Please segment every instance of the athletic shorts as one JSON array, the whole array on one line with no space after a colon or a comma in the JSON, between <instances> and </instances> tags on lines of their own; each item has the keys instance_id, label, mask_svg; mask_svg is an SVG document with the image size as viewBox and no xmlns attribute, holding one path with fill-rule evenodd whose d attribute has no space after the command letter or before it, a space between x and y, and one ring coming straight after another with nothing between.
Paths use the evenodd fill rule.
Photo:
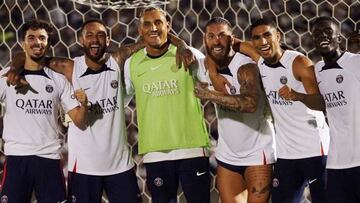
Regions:
<instances>
[{"instance_id":1,"label":"athletic shorts","mask_svg":"<svg viewBox=\"0 0 360 203\"><path fill-rule=\"evenodd\" d=\"M66 194L64 177L60 160L44 158L36 156L6 156L6 161L4 167L4 171L0 201L1 202L21 203L30 202L34 190L37 202L42 203L66 202Z\"/></svg>"},{"instance_id":2,"label":"athletic shorts","mask_svg":"<svg viewBox=\"0 0 360 203\"><path fill-rule=\"evenodd\" d=\"M238 173L243 176L244 176L245 170L246 170L248 166L237 166L229 164L222 162L217 159L215 160L217 160L217 164L231 171Z\"/></svg>"},{"instance_id":3,"label":"athletic shorts","mask_svg":"<svg viewBox=\"0 0 360 203\"><path fill-rule=\"evenodd\" d=\"M117 174L105 176L98 176L88 175L71 172L69 172L68 183L68 199L70 203L86 202L87 203L100 203L102 196L104 190L110 202L123 203L137 203L141 202L141 196L137 182L137 178L134 171L134 168L130 169L130 170Z\"/></svg>"},{"instance_id":4,"label":"athletic shorts","mask_svg":"<svg viewBox=\"0 0 360 203\"><path fill-rule=\"evenodd\" d=\"M327 169L327 203L360 203L360 166L346 169Z\"/></svg>"},{"instance_id":5,"label":"athletic shorts","mask_svg":"<svg viewBox=\"0 0 360 203\"><path fill-rule=\"evenodd\" d=\"M180 181L186 199L188 203L210 203L210 185L209 162L208 157L196 157L198 158L183 159L179 160L155 162L153 163L145 163L147 174L147 185L152 197L152 201L155 203L163 203L176 202L177 196L177 190Z\"/></svg>"},{"instance_id":6,"label":"athletic shorts","mask_svg":"<svg viewBox=\"0 0 360 203\"><path fill-rule=\"evenodd\" d=\"M299 159L277 159L277 161L274 165L274 176L272 186L272 202L281 203L285 203L300 202L304 190L307 185L309 185L312 203L321 203L326 202L325 189L325 185L326 175L325 171L326 161L326 156L317 156L319 157L314 157Z\"/></svg>"}]
</instances>

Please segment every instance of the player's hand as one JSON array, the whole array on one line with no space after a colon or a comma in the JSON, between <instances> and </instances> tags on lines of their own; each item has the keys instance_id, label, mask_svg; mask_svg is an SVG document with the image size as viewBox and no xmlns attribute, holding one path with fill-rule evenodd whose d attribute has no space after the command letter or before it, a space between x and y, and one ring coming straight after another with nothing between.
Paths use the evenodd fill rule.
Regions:
<instances>
[{"instance_id":1,"label":"player's hand","mask_svg":"<svg viewBox=\"0 0 360 203\"><path fill-rule=\"evenodd\" d=\"M210 77L211 79L212 84L215 90L220 92L228 94L228 92L226 86L231 87L231 85L229 81L223 76L219 74L217 74L215 75Z\"/></svg>"},{"instance_id":2,"label":"player's hand","mask_svg":"<svg viewBox=\"0 0 360 203\"><path fill-rule=\"evenodd\" d=\"M231 85L229 81L223 76L217 73L217 64L208 56L206 56L205 59L205 66L206 68L209 72L209 76L213 86L215 90L224 93L228 93L226 86L230 87Z\"/></svg>"},{"instance_id":3,"label":"player's hand","mask_svg":"<svg viewBox=\"0 0 360 203\"><path fill-rule=\"evenodd\" d=\"M29 84L25 79L25 78L19 75L21 74L17 71L13 69L9 69L9 71L3 75L1 76L3 77L7 77L7 85L9 86L11 85L19 87L24 86L28 86Z\"/></svg>"},{"instance_id":4,"label":"player's hand","mask_svg":"<svg viewBox=\"0 0 360 203\"><path fill-rule=\"evenodd\" d=\"M300 99L300 95L298 94L301 94L291 89L289 86L285 85L278 90L279 96L286 100L298 101Z\"/></svg>"},{"instance_id":5,"label":"player's hand","mask_svg":"<svg viewBox=\"0 0 360 203\"><path fill-rule=\"evenodd\" d=\"M87 106L88 101L87 96L85 92L85 90L81 89L79 89L75 91L74 95L77 100L81 105L82 106Z\"/></svg>"},{"instance_id":6,"label":"player's hand","mask_svg":"<svg viewBox=\"0 0 360 203\"><path fill-rule=\"evenodd\" d=\"M183 64L186 72L187 71L193 63L194 65L196 60L194 55L191 51L189 47L180 47L177 49L176 56L176 63L177 67L181 68L182 63Z\"/></svg>"},{"instance_id":7,"label":"player's hand","mask_svg":"<svg viewBox=\"0 0 360 203\"><path fill-rule=\"evenodd\" d=\"M209 99L211 95L211 93L209 89L208 88L208 83L198 82L196 82L194 90L195 96L201 99Z\"/></svg>"}]
</instances>

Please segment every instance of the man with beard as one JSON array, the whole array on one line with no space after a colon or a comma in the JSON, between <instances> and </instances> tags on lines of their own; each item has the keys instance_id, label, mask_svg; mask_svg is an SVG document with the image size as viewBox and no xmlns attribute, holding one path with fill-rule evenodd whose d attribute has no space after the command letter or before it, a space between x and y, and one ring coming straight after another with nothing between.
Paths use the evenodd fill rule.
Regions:
<instances>
[{"instance_id":1,"label":"man with beard","mask_svg":"<svg viewBox=\"0 0 360 203\"><path fill-rule=\"evenodd\" d=\"M68 189L70 201L77 202L89 202L100 203L103 191L105 191L110 202L126 202L133 203L140 202L141 198L134 169L134 165L127 142L126 130L124 112L124 93L122 87L121 71L120 67L124 60L123 56L121 51L115 53L110 56L104 52L109 45L109 38L106 26L102 20L92 19L83 23L80 30L79 39L84 51L85 55L69 60L52 60L51 65L61 71L76 88L83 88L87 92L90 105L88 115L89 126L87 130L82 130L73 125L73 123L69 123L68 138L68 168L69 174L68 185Z\"/></svg>"},{"instance_id":2,"label":"man with beard","mask_svg":"<svg viewBox=\"0 0 360 203\"><path fill-rule=\"evenodd\" d=\"M134 166L129 149L125 130L124 109L124 94L122 91L122 66L128 55L144 46L140 43L122 48L110 55L104 53L109 44L109 38L105 24L100 20L94 18L83 23L79 36L79 40L86 55L74 58L74 60L58 58L52 58L49 65L55 70L65 75L69 81L71 81L74 87L80 87L88 92L90 104L90 110L87 115L89 125L88 129L84 131L76 127L71 123L69 124L68 137L68 142L69 158L68 162L69 180L69 196L71 201L86 202L101 202L102 191L105 190L110 202L140 202L140 196L133 167ZM179 39L172 35L169 37L171 42L185 49L186 45ZM183 59L185 65L191 62L191 55ZM15 67L19 67L19 64L14 64Z\"/></svg>"},{"instance_id":3,"label":"man with beard","mask_svg":"<svg viewBox=\"0 0 360 203\"><path fill-rule=\"evenodd\" d=\"M260 19L251 24L251 38L253 47L245 46L246 43L240 45L240 50L244 53L249 55L257 62L265 91L272 111L275 127L275 137L276 143L277 161L274 166L274 173L272 195L272 201L277 203L288 202L300 202L304 187L309 184L312 202L325 202L325 169L328 140L328 127L322 112L324 109L324 102L318 88L315 76L313 63L306 57L298 52L290 50L283 50L280 46L280 34L272 21L267 19Z\"/></svg>"},{"instance_id":4,"label":"man with beard","mask_svg":"<svg viewBox=\"0 0 360 203\"><path fill-rule=\"evenodd\" d=\"M229 81L226 92L209 90L198 83L195 89L196 96L202 99L207 99L215 103L218 122L219 137L215 153L218 165L217 170L217 187L220 193L221 201L225 203L235 202L237 197L244 191L248 189L248 195L247 202L252 202L267 203L269 198L271 186L272 174L272 165L275 161L273 142L273 136L272 125L265 115L265 106L266 100L265 95L261 89L260 84L259 73L255 63L248 57L239 53L235 53L232 48L234 41L230 23L225 18L213 18L206 24L205 31L204 42L206 46L207 54L207 64L209 67L211 62L216 67L216 71ZM211 82L218 79L210 75ZM202 67L204 71L206 73L206 68Z\"/></svg>"},{"instance_id":5,"label":"man with beard","mask_svg":"<svg viewBox=\"0 0 360 203\"><path fill-rule=\"evenodd\" d=\"M49 66L54 70L64 75L71 82L74 87L84 89L87 93L89 100L89 111L87 112L88 128L84 130L77 127L71 122L69 123L68 136L68 169L69 173L68 182L68 193L70 202L77 202L100 203L104 189L110 202L123 202L136 203L141 201L140 193L137 182L130 150L127 144L127 140L124 115L124 94L122 88L121 70L119 65L122 65L127 55L142 46L140 43L132 47L122 48L119 51L112 54L105 54L105 50L109 45L109 39L106 26L101 20L95 19L91 19L83 23L78 36L85 55L76 57L72 60L64 58L54 58L48 59ZM18 83L18 75L12 74L22 67L21 54L18 54L12 62L12 66L16 68L9 75L8 79L11 84ZM26 87L26 81L23 82Z\"/></svg>"},{"instance_id":6,"label":"man with beard","mask_svg":"<svg viewBox=\"0 0 360 203\"><path fill-rule=\"evenodd\" d=\"M358 31L355 31L351 33L350 34L348 38L348 51L354 53L358 53L359 55L360 51L360 30L356 30Z\"/></svg>"},{"instance_id":7,"label":"man with beard","mask_svg":"<svg viewBox=\"0 0 360 203\"><path fill-rule=\"evenodd\" d=\"M136 98L138 127L139 131L138 140L139 154L144 154L144 161L147 173L147 184L154 203L161 203L176 202L177 196L177 189L180 182L188 203L210 203L210 185L209 162L206 149L209 144L209 139L201 108L200 100L193 95L194 85L194 78L199 65L195 63L187 73L183 68L179 69L176 65L175 54L177 48L169 44L167 39L170 29L166 14L162 9L155 7L149 7L144 9L141 15L138 30L145 44L145 48L138 51L126 60L124 69L126 89L129 94L135 94ZM199 64L199 59L205 57L197 50L191 49Z\"/></svg>"},{"instance_id":8,"label":"man with beard","mask_svg":"<svg viewBox=\"0 0 360 203\"><path fill-rule=\"evenodd\" d=\"M324 97L328 121L330 128L330 142L329 153L327 161L327 202L332 203L355 203L360 202L360 126L360 98L359 94L360 84L360 72L359 68L360 60L360 55L347 52L341 52L340 47L341 39L339 26L331 17L319 17L312 22L311 31L316 50L322 56L323 60L316 63L315 68L320 91Z\"/></svg>"},{"instance_id":9,"label":"man with beard","mask_svg":"<svg viewBox=\"0 0 360 203\"><path fill-rule=\"evenodd\" d=\"M87 102L87 98L84 90L77 90L74 94L70 83L66 79L63 75L57 73L45 66L45 55L50 45L50 37L53 31L53 27L46 23L41 21L32 20L24 24L21 31L22 37L22 46L26 54L24 68L22 74L28 82L28 86L20 88L12 87L7 87L5 78L1 78L0 93L0 101L5 103L4 127L3 138L5 142L4 150L6 156L0 202L12 202L19 203L30 202L33 190L35 190L35 195L38 202L62 202L66 201L66 197L63 172L61 167L60 158L61 139L58 137L57 114L60 104L68 114L78 128L85 130L87 126L86 122ZM9 68L0 71L3 73L7 72ZM81 105L75 100L71 97L75 97L79 101Z\"/></svg>"}]
</instances>

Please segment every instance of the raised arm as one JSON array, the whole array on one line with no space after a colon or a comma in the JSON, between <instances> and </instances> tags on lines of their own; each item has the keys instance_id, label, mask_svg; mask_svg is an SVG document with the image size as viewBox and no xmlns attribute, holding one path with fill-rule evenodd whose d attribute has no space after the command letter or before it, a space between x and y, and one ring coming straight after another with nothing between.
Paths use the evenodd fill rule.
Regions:
<instances>
[{"instance_id":1,"label":"raised arm","mask_svg":"<svg viewBox=\"0 0 360 203\"><path fill-rule=\"evenodd\" d=\"M26 56L25 57L25 52L20 52L16 54L15 54L11 62L11 66L10 70L6 73L8 83L12 85L23 84L27 84L27 82L23 79L19 77L20 72L24 69L25 60ZM69 59L65 58L57 57L47 57L45 60L45 65L53 70L66 76L66 77L71 83L71 79L73 67L73 61Z\"/></svg>"},{"instance_id":2,"label":"raised arm","mask_svg":"<svg viewBox=\"0 0 360 203\"><path fill-rule=\"evenodd\" d=\"M10 85L28 85L27 80L26 82L25 78L20 77L20 74L23 69L24 69L25 59L26 57L24 52L19 52L12 57L9 71L4 75L2 75L7 77L7 84Z\"/></svg>"},{"instance_id":3,"label":"raised arm","mask_svg":"<svg viewBox=\"0 0 360 203\"><path fill-rule=\"evenodd\" d=\"M57 72L64 75L71 84L72 80L72 75L73 71L74 63L71 59L58 57L54 57L52 58L48 58L47 61L47 66L56 72Z\"/></svg>"},{"instance_id":4,"label":"raised arm","mask_svg":"<svg viewBox=\"0 0 360 203\"><path fill-rule=\"evenodd\" d=\"M69 117L71 118L74 123L79 129L84 130L87 128L87 113L88 109L87 105L88 101L87 96L84 90L82 89L78 89L80 90L76 90L74 94L75 98L79 101L80 105L80 106L74 108L69 111L68 112Z\"/></svg>"},{"instance_id":5,"label":"raised arm","mask_svg":"<svg viewBox=\"0 0 360 203\"><path fill-rule=\"evenodd\" d=\"M196 63L196 60L194 55L190 49L190 48L186 43L186 42L175 35L171 33L168 33L168 38L171 44L175 45L177 47L176 60L176 64L180 69L182 62L186 71L194 64Z\"/></svg>"},{"instance_id":6,"label":"raised arm","mask_svg":"<svg viewBox=\"0 0 360 203\"><path fill-rule=\"evenodd\" d=\"M316 77L314 71L314 66L311 60L304 56L300 55L294 60L293 65L293 70L295 78L299 81L301 81L307 94L300 93L293 90L287 86L283 86L279 91L279 96L283 97L283 98L288 100L299 101L305 104L309 108L314 110L325 111L325 103L321 95L317 84Z\"/></svg>"},{"instance_id":7,"label":"raised arm","mask_svg":"<svg viewBox=\"0 0 360 203\"><path fill-rule=\"evenodd\" d=\"M234 38L233 50L237 52L239 52L249 56L250 57L256 62L260 59L260 55L253 46L251 41L243 41L237 38Z\"/></svg>"},{"instance_id":8,"label":"raised arm","mask_svg":"<svg viewBox=\"0 0 360 203\"><path fill-rule=\"evenodd\" d=\"M195 88L195 95L202 99L207 99L213 102L218 104L240 112L251 113L256 111L259 97L261 89L260 88L259 75L258 68L253 64L247 64L238 69L237 77L239 82L241 86L239 95L229 95L221 92L215 91L210 90L198 83Z\"/></svg>"},{"instance_id":9,"label":"raised arm","mask_svg":"<svg viewBox=\"0 0 360 203\"><path fill-rule=\"evenodd\" d=\"M119 65L119 66L121 69L122 70L126 59L132 55L132 54L145 47L144 43L142 39L141 39L136 42L137 43L128 44L120 46L118 50L112 53L111 54L115 60L116 60Z\"/></svg>"}]
</instances>

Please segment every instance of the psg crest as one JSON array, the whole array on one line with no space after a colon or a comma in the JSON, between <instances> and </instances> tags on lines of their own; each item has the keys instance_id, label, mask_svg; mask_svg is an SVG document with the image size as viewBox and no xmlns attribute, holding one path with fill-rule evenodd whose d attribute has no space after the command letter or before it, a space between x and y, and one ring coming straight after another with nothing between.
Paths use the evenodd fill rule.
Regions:
<instances>
[{"instance_id":1,"label":"psg crest","mask_svg":"<svg viewBox=\"0 0 360 203\"><path fill-rule=\"evenodd\" d=\"M118 87L118 81L114 80L112 81L111 82L111 87L115 89Z\"/></svg>"},{"instance_id":2,"label":"psg crest","mask_svg":"<svg viewBox=\"0 0 360 203\"><path fill-rule=\"evenodd\" d=\"M50 85L46 85L45 90L47 90L45 91L49 93L53 92L54 88L54 87Z\"/></svg>"},{"instance_id":3,"label":"psg crest","mask_svg":"<svg viewBox=\"0 0 360 203\"><path fill-rule=\"evenodd\" d=\"M3 197L2 195L0 202L3 203L8 203L8 198L5 194Z\"/></svg>"},{"instance_id":4,"label":"psg crest","mask_svg":"<svg viewBox=\"0 0 360 203\"><path fill-rule=\"evenodd\" d=\"M343 76L342 75L338 75L336 78L336 82L338 83L342 83L343 81Z\"/></svg>"},{"instance_id":5,"label":"psg crest","mask_svg":"<svg viewBox=\"0 0 360 203\"><path fill-rule=\"evenodd\" d=\"M154 185L158 187L161 187L163 184L163 179L159 177L158 177L154 179Z\"/></svg>"},{"instance_id":6,"label":"psg crest","mask_svg":"<svg viewBox=\"0 0 360 203\"><path fill-rule=\"evenodd\" d=\"M286 76L281 76L280 81L280 83L284 85L287 84L287 80Z\"/></svg>"},{"instance_id":7,"label":"psg crest","mask_svg":"<svg viewBox=\"0 0 360 203\"><path fill-rule=\"evenodd\" d=\"M230 86L230 92L232 95L236 94L236 90L235 86Z\"/></svg>"}]
</instances>

